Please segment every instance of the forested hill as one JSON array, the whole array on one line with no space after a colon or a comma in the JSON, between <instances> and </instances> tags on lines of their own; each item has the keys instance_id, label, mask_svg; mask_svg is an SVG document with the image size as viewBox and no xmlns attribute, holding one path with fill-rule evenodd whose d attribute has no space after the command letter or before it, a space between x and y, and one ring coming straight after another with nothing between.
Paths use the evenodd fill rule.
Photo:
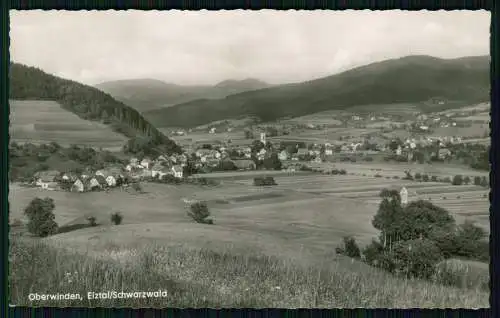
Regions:
<instances>
[{"instance_id":1,"label":"forested hill","mask_svg":"<svg viewBox=\"0 0 500 318\"><path fill-rule=\"evenodd\" d=\"M69 80L60 78L46 73L40 69L16 63L10 63L10 99L25 100L51 100L56 101L65 109L76 114L83 119L94 121L100 121L111 126L116 131L125 135L130 138L139 137L149 137L154 145L162 146L166 153L177 153L182 150L176 143L168 138L143 117L138 111L114 99L109 95L93 87Z\"/></svg>"},{"instance_id":2,"label":"forested hill","mask_svg":"<svg viewBox=\"0 0 500 318\"><path fill-rule=\"evenodd\" d=\"M489 56L469 57L448 60L426 56L409 56L403 58L384 61L355 68L342 73L302 83L275 86L268 88L231 95L223 99L215 100L197 100L162 109L145 112L144 114L156 127L193 127L221 120L249 116L259 118L264 121L271 121L284 117L296 117L329 110L344 110L350 107L367 105L377 113L378 105L404 103L424 103L433 99L439 99L450 105L464 105L488 101L490 88Z\"/></svg>"}]
</instances>

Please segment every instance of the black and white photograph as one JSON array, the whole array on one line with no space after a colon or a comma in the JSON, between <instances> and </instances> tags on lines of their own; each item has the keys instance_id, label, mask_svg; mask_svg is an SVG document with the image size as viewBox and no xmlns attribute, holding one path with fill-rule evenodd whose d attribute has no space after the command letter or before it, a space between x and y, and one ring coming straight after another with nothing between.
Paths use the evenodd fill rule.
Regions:
<instances>
[{"instance_id":1,"label":"black and white photograph","mask_svg":"<svg viewBox=\"0 0 500 318\"><path fill-rule=\"evenodd\" d=\"M329 10L116 11L10 10L9 127L9 302L12 306L175 308L485 308L490 306L489 240L490 232L490 11Z\"/></svg>"}]
</instances>

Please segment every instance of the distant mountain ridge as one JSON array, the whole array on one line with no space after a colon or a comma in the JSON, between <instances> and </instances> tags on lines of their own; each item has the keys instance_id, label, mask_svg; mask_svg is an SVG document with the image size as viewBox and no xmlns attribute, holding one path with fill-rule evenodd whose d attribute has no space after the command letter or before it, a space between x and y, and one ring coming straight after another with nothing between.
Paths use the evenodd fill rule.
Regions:
<instances>
[{"instance_id":1,"label":"distant mountain ridge","mask_svg":"<svg viewBox=\"0 0 500 318\"><path fill-rule=\"evenodd\" d=\"M162 109L147 111L143 115L158 127L193 127L220 120L250 116L254 116L264 121L270 121L285 117L297 117L328 110L340 110L362 105L373 105L373 111L377 110L375 105L402 103L421 103L437 97L458 103L475 103L489 100L490 82L489 76L490 56L467 57L454 59L444 59L428 56L408 56L397 59L393 59L362 66L334 75L301 83L280 85L234 94L218 100L200 99Z\"/></svg>"},{"instance_id":2,"label":"distant mountain ridge","mask_svg":"<svg viewBox=\"0 0 500 318\"><path fill-rule=\"evenodd\" d=\"M150 138L153 145L161 145L166 152L177 153L182 150L177 144L168 138L155 127L136 110L114 99L109 95L93 87L46 73L40 69L16 63L10 63L9 98L13 100L49 100L58 102L63 108L77 115L83 119L93 121L99 121L111 126L116 131L130 138L144 136Z\"/></svg>"},{"instance_id":3,"label":"distant mountain ridge","mask_svg":"<svg viewBox=\"0 0 500 318\"><path fill-rule=\"evenodd\" d=\"M98 84L95 87L109 94L118 100L142 112L165 107L198 99L219 99L237 93L269 87L270 85L257 79L231 80L227 80L219 83L213 86L188 86L166 83L162 81L154 79L129 79L125 80L110 81Z\"/></svg>"}]
</instances>

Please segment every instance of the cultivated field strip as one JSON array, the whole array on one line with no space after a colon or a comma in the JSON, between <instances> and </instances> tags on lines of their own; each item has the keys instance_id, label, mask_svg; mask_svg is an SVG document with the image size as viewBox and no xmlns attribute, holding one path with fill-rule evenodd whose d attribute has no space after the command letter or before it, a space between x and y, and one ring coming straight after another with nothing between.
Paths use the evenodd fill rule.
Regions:
<instances>
[{"instance_id":1,"label":"cultivated field strip","mask_svg":"<svg viewBox=\"0 0 500 318\"><path fill-rule=\"evenodd\" d=\"M121 147L126 140L126 137L113 131L110 127L97 122L83 120L73 113L64 109L57 103L53 101L41 101L37 100L27 101L10 100L11 111L10 118L11 123L10 132L11 137L14 141L40 143L46 143L54 141L62 145L76 144L80 144L92 146L117 146Z\"/></svg>"}]
</instances>

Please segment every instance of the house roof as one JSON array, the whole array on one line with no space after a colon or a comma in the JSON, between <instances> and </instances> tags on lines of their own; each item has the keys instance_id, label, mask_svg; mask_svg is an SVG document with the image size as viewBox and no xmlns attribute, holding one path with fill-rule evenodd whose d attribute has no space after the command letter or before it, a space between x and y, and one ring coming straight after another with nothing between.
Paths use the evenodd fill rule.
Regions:
<instances>
[{"instance_id":1,"label":"house roof","mask_svg":"<svg viewBox=\"0 0 500 318\"><path fill-rule=\"evenodd\" d=\"M159 171L161 170L165 167L164 166L158 163L157 163L150 169Z\"/></svg>"},{"instance_id":2,"label":"house roof","mask_svg":"<svg viewBox=\"0 0 500 318\"><path fill-rule=\"evenodd\" d=\"M182 166L178 165L174 165L173 167L172 165L172 170L176 172L182 172L183 170Z\"/></svg>"},{"instance_id":3,"label":"house roof","mask_svg":"<svg viewBox=\"0 0 500 318\"><path fill-rule=\"evenodd\" d=\"M297 154L306 154L308 153L308 149L306 148L300 148L297 150Z\"/></svg>"},{"instance_id":4,"label":"house roof","mask_svg":"<svg viewBox=\"0 0 500 318\"><path fill-rule=\"evenodd\" d=\"M103 176L99 175L96 175L95 178L100 184L106 184L106 180Z\"/></svg>"}]
</instances>

